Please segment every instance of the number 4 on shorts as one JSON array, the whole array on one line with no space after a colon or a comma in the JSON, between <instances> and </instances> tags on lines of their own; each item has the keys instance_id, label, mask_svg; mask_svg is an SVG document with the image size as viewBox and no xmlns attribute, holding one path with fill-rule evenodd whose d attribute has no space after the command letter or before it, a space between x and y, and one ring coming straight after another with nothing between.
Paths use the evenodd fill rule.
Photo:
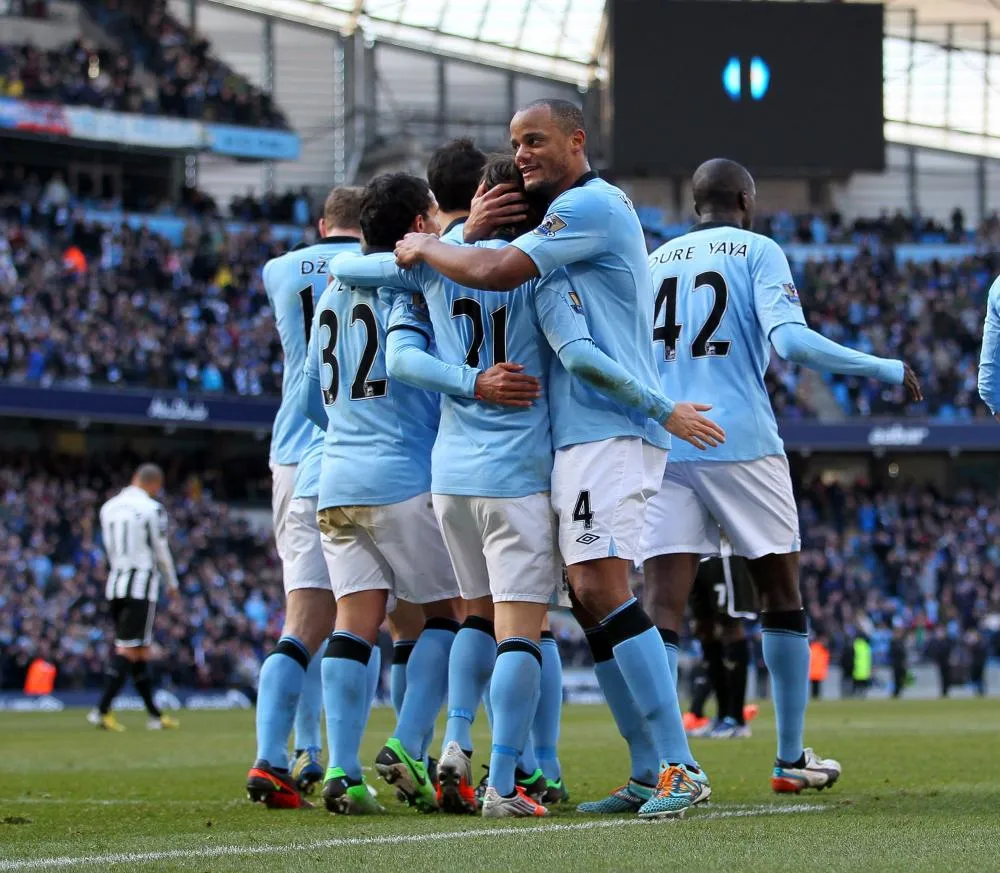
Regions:
<instances>
[{"instance_id":1,"label":"number 4 on shorts","mask_svg":"<svg viewBox=\"0 0 1000 873\"><path fill-rule=\"evenodd\" d=\"M593 513L591 507L590 490L581 490L579 494L573 510L572 520L575 522L583 522L585 529L590 530L593 526Z\"/></svg>"}]
</instances>

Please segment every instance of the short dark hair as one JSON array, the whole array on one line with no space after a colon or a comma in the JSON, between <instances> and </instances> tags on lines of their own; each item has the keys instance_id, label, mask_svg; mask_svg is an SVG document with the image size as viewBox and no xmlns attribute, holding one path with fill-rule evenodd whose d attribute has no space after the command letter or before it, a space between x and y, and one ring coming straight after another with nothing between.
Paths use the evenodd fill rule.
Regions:
<instances>
[{"instance_id":1,"label":"short dark hair","mask_svg":"<svg viewBox=\"0 0 1000 873\"><path fill-rule=\"evenodd\" d=\"M515 184L528 203L528 217L518 224L497 228L494 235L500 238L513 238L537 226L544 216L548 203L525 191L523 177L516 164L512 155L503 153L490 154L483 170L482 181L487 190L501 184Z\"/></svg>"},{"instance_id":2,"label":"short dark hair","mask_svg":"<svg viewBox=\"0 0 1000 873\"><path fill-rule=\"evenodd\" d=\"M485 154L476 147L472 139L463 137L454 140L438 148L433 154L427 166L427 176L430 187L441 209L450 212L470 209L487 158Z\"/></svg>"},{"instance_id":3,"label":"short dark hair","mask_svg":"<svg viewBox=\"0 0 1000 873\"><path fill-rule=\"evenodd\" d=\"M370 249L389 250L408 232L417 216L428 214L432 203L432 196L428 183L424 180L406 173L387 173L372 179L364 189L360 207L360 225L366 244Z\"/></svg>"},{"instance_id":4,"label":"short dark hair","mask_svg":"<svg viewBox=\"0 0 1000 873\"><path fill-rule=\"evenodd\" d=\"M328 227L336 227L344 229L360 229L360 211L363 189L359 187L342 186L331 190L324 203L323 217Z\"/></svg>"},{"instance_id":5,"label":"short dark hair","mask_svg":"<svg viewBox=\"0 0 1000 873\"><path fill-rule=\"evenodd\" d=\"M548 108L553 119L562 132L568 135L580 129L586 133L585 119L582 110L575 104L567 100L556 98L540 98L527 104L521 111L544 107Z\"/></svg>"},{"instance_id":6,"label":"short dark hair","mask_svg":"<svg viewBox=\"0 0 1000 873\"><path fill-rule=\"evenodd\" d=\"M700 212L706 207L729 210L740 208L740 194L745 191L749 192L754 186L753 178L747 169L735 161L723 158L716 158L705 162L698 167L692 179L692 192L696 208Z\"/></svg>"},{"instance_id":7,"label":"short dark hair","mask_svg":"<svg viewBox=\"0 0 1000 873\"><path fill-rule=\"evenodd\" d=\"M164 474L162 468L156 464L151 462L147 462L140 465L136 470L133 477L138 482L143 485L150 485L156 482L164 482Z\"/></svg>"}]
</instances>

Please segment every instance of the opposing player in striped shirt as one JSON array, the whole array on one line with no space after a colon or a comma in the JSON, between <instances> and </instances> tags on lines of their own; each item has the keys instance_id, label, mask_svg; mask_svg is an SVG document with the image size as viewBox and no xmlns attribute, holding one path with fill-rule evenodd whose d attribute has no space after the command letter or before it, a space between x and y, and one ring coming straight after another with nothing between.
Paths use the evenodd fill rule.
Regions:
<instances>
[{"instance_id":1,"label":"opposing player in striped shirt","mask_svg":"<svg viewBox=\"0 0 1000 873\"><path fill-rule=\"evenodd\" d=\"M166 584L172 594L178 591L178 581L167 540L167 513L155 497L163 487L164 474L156 464L146 463L137 469L129 485L102 506L100 516L103 544L109 561L109 572L105 593L115 625L115 647L106 668L104 689L97 711L90 714L88 720L101 729L118 732L126 730L111 714L112 703L130 674L149 714L148 729L178 728L178 721L160 711L154 702L152 683L148 668L155 612L162 582Z\"/></svg>"}]
</instances>

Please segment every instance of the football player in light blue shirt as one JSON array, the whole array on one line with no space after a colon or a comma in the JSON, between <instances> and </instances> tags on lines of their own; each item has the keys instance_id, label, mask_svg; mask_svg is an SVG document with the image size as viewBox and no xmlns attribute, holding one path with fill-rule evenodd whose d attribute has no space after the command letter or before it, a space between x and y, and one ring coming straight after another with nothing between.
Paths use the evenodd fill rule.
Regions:
<instances>
[{"instance_id":1,"label":"football player in light blue shirt","mask_svg":"<svg viewBox=\"0 0 1000 873\"><path fill-rule=\"evenodd\" d=\"M876 358L836 344L808 328L785 255L775 241L751 232L756 189L751 175L736 162L720 159L705 162L694 174L693 193L699 221L690 232L661 246L649 259L656 296L652 341L657 352L662 386L676 397L707 399L728 437L724 446L699 454L682 445L674 452L661 489L649 504L644 541L644 575L661 608L657 623L678 631L702 554L718 553L720 527L737 555L747 558L760 600L764 658L772 677L778 733L778 752L771 786L778 792L827 787L840 776L840 765L803 748L803 735L809 660L807 622L798 588L798 516L788 467L764 380L772 345L781 357L821 370L866 376L905 385L912 400L921 400L920 386L912 370L901 361Z\"/></svg>"},{"instance_id":2,"label":"football player in light blue shirt","mask_svg":"<svg viewBox=\"0 0 1000 873\"><path fill-rule=\"evenodd\" d=\"M551 534L549 486L553 458L546 397L525 410L477 404L462 369L500 367L511 359L532 373L549 374L553 348L571 367L607 392L628 384L641 391L642 387L596 347L588 335L584 317L572 304L567 280L535 293L535 280L506 296L460 287L424 265L403 271L383 255L339 258L330 269L346 283L396 286L409 292L398 297L394 309L417 318L390 326L388 361L390 374L445 393L442 421L434 451L432 492L454 566L466 569L462 592L474 609L492 593L500 611L531 609L533 604L544 605L558 577L552 538L540 539L543 532ZM450 720L438 773L456 776L444 782L453 792L456 809L462 804L463 778L471 795L471 770L467 754L471 749L470 720L482 688L462 681L466 671L485 680L488 669L457 671L477 662L474 652L463 651L479 640L486 647L487 637L470 623L459 635L454 648L449 697ZM512 159L498 155L487 165L484 186L518 178ZM514 762L493 760L490 780L503 795L514 791ZM503 737L507 719L495 709L494 727L500 746L522 747L525 738ZM503 638L493 690L502 696L506 662ZM669 417L668 401L644 397L660 421ZM536 641L541 611L535 608L535 624L520 633ZM440 360L427 354L432 323ZM520 665L509 674L524 686L525 671ZM510 549L513 541L532 544L530 549ZM521 694L518 702L530 706L530 695ZM497 536L498 529L510 528L510 537ZM559 775L554 769L552 779L558 791ZM431 323L423 313L425 296ZM526 764L525 777L536 767ZM413 326L413 332L394 329Z\"/></svg>"},{"instance_id":3,"label":"football player in light blue shirt","mask_svg":"<svg viewBox=\"0 0 1000 873\"><path fill-rule=\"evenodd\" d=\"M322 778L320 716L322 706L321 655L315 654L333 627L335 606L322 556L315 510L323 433L296 408L315 305L328 280L327 264L334 253L360 250L360 188L336 188L328 195L318 227L320 239L313 245L302 245L268 262L263 269L264 286L273 312L284 355L282 399L273 427L270 454L275 541L283 564L286 610L282 637L261 668L257 712L257 760L248 777L249 795L274 807L300 804L299 790L306 790ZM294 717L296 753L288 775L287 747Z\"/></svg>"},{"instance_id":4,"label":"football player in light blue shirt","mask_svg":"<svg viewBox=\"0 0 1000 873\"><path fill-rule=\"evenodd\" d=\"M978 377L978 387L980 396L995 417L1000 421L1000 279L996 279L991 287L988 296Z\"/></svg>"},{"instance_id":5,"label":"football player in light blue shirt","mask_svg":"<svg viewBox=\"0 0 1000 873\"><path fill-rule=\"evenodd\" d=\"M590 626L592 642L602 650L611 649L621 674L608 672L607 684L626 683L632 695L621 695L648 725L661 766L660 797L654 797L652 785L636 786L638 803L629 806L647 816L682 815L692 804L708 798L710 790L687 745L667 654L659 633L631 593L628 582L629 561L638 550L646 499L658 485L666 459L667 437L642 415L607 403L601 396L580 388L553 402L554 423L565 421L568 443L556 453L552 484L553 505L559 517L559 543L573 589L588 614L577 615ZM648 342L653 296L641 226L628 197L590 172L582 112L566 100L543 99L518 112L511 123L511 141L527 192L547 198L550 207L541 225L500 250L450 246L427 237L408 237L395 249L402 267L423 261L462 286L506 291L563 267L597 346L631 374L651 386L656 376ZM467 242L485 235L484 230L525 217L517 194L496 188L475 200L464 233ZM665 424L668 431L703 446L722 442L723 432L691 403L677 404Z\"/></svg>"},{"instance_id":6,"label":"football player in light blue shirt","mask_svg":"<svg viewBox=\"0 0 1000 873\"><path fill-rule=\"evenodd\" d=\"M463 137L449 142L435 150L427 164L427 180L438 204L438 222L441 229L440 240L459 244L463 241L463 230L488 157L476 147L472 139Z\"/></svg>"},{"instance_id":7,"label":"football player in light blue shirt","mask_svg":"<svg viewBox=\"0 0 1000 873\"><path fill-rule=\"evenodd\" d=\"M336 627L323 661L323 686L331 757L322 795L330 811L360 813L377 811L365 784L358 755L376 673L373 647L391 595L423 606L427 619L408 661L408 686L395 731L376 758L376 770L425 811L437 808L437 800L422 758L425 738L429 736L446 690L449 654L457 629L458 588L430 502L431 453L440 414L439 396L392 379L386 371L385 352L392 293L349 286L335 280L324 292L316 309L299 405L317 425L327 424L320 478L318 508L323 548L338 605ZM425 181L404 174L386 174L369 183L362 198L360 219L368 250L387 251L409 230L436 230L436 205Z\"/></svg>"}]
</instances>

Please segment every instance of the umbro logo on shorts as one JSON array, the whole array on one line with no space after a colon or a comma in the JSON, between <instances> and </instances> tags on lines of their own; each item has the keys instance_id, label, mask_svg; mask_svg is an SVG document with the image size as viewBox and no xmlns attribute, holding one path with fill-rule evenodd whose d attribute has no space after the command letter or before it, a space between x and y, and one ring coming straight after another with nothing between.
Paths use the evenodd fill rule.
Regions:
<instances>
[{"instance_id":1,"label":"umbro logo on shorts","mask_svg":"<svg viewBox=\"0 0 1000 873\"><path fill-rule=\"evenodd\" d=\"M576 539L576 543L577 542L584 545L588 545L593 543L600 539L601 536L590 533L585 533Z\"/></svg>"}]
</instances>

